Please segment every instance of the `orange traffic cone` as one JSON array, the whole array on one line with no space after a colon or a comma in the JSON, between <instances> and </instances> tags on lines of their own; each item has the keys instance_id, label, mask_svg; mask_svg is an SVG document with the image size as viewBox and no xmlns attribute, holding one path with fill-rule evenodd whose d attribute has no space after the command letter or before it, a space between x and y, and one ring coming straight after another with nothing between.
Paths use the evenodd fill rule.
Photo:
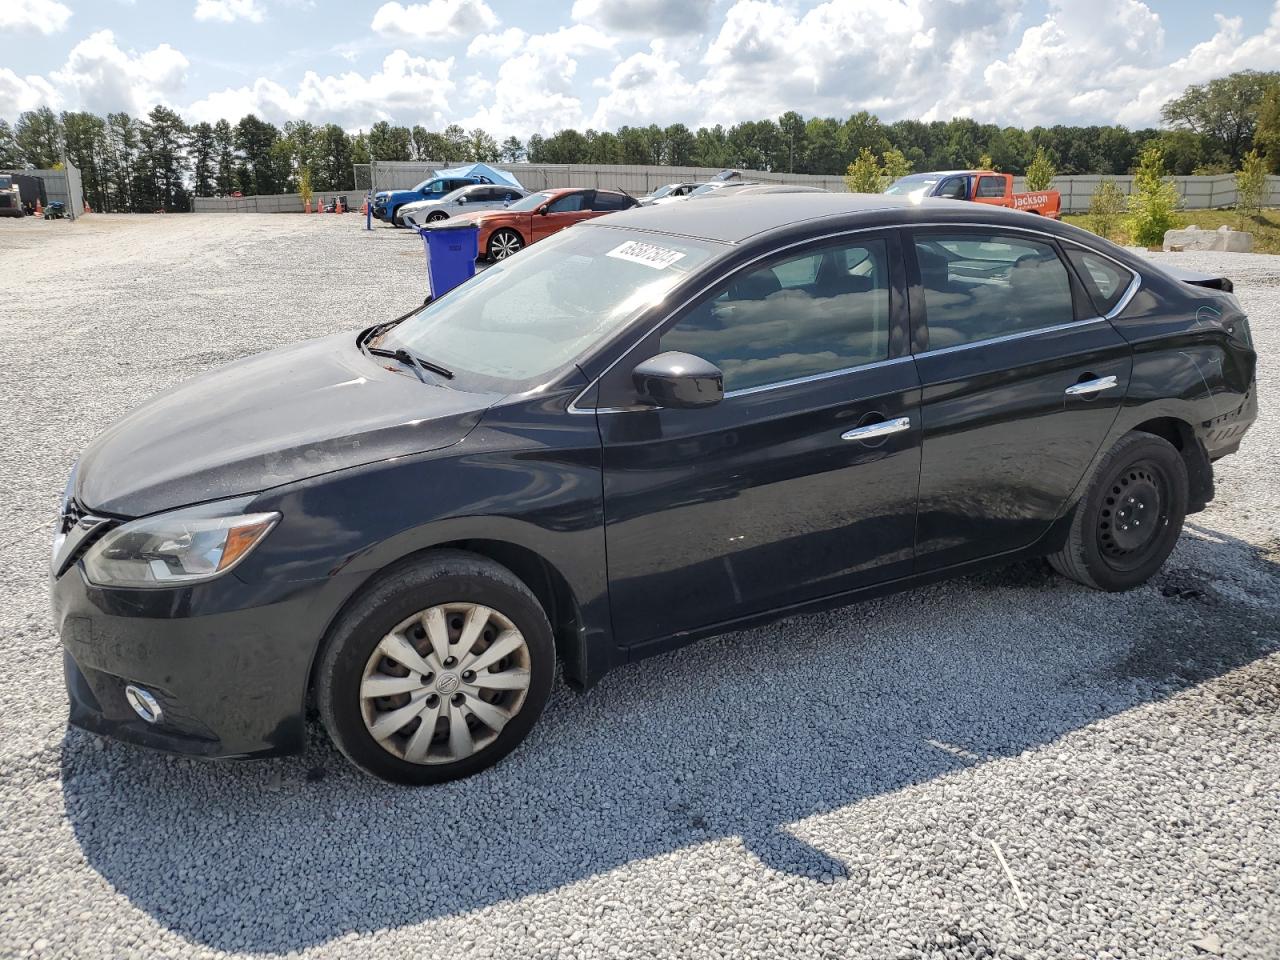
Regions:
<instances>
[{"instance_id":1,"label":"orange traffic cone","mask_svg":"<svg viewBox=\"0 0 1280 960\"><path fill-rule=\"evenodd\" d=\"M311 203L309 198L304 200L304 214L311 214Z\"/></svg>"},{"instance_id":2,"label":"orange traffic cone","mask_svg":"<svg viewBox=\"0 0 1280 960\"><path fill-rule=\"evenodd\" d=\"M362 204L360 212L362 216L367 216L368 212L368 201L367 196Z\"/></svg>"},{"instance_id":3,"label":"orange traffic cone","mask_svg":"<svg viewBox=\"0 0 1280 960\"><path fill-rule=\"evenodd\" d=\"M41 202L38 196L36 200L35 212L35 216L39 217L43 216L43 207Z\"/></svg>"},{"instance_id":4,"label":"orange traffic cone","mask_svg":"<svg viewBox=\"0 0 1280 960\"><path fill-rule=\"evenodd\" d=\"M90 205L87 201L84 204L84 213L87 214L92 212Z\"/></svg>"}]
</instances>

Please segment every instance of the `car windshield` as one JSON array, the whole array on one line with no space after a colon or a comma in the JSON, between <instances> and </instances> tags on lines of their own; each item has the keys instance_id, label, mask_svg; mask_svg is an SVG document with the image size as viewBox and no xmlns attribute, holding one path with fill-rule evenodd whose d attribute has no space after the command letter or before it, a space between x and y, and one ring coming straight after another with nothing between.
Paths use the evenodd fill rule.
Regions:
<instances>
[{"instance_id":1,"label":"car windshield","mask_svg":"<svg viewBox=\"0 0 1280 960\"><path fill-rule=\"evenodd\" d=\"M560 232L506 260L497 263L385 333L376 343L391 350L401 348L455 371L463 383L494 392L518 392L538 386L576 360L584 351L616 332L666 296L688 274L727 247L713 242L612 228L579 226Z\"/></svg>"},{"instance_id":2,"label":"car windshield","mask_svg":"<svg viewBox=\"0 0 1280 960\"><path fill-rule=\"evenodd\" d=\"M904 195L924 191L936 184L941 178L938 174L917 174L901 178L889 186L883 193L888 194Z\"/></svg>"},{"instance_id":3,"label":"car windshield","mask_svg":"<svg viewBox=\"0 0 1280 960\"><path fill-rule=\"evenodd\" d=\"M724 181L711 181L694 189L689 195L694 196L704 195L713 191L724 188L726 184Z\"/></svg>"},{"instance_id":4,"label":"car windshield","mask_svg":"<svg viewBox=\"0 0 1280 960\"><path fill-rule=\"evenodd\" d=\"M669 184L656 189L651 193L649 195L649 199L658 199L668 195L680 184Z\"/></svg>"},{"instance_id":5,"label":"car windshield","mask_svg":"<svg viewBox=\"0 0 1280 960\"><path fill-rule=\"evenodd\" d=\"M554 195L549 192L538 192L540 193L531 194L518 201L513 203L505 209L509 211L531 211L535 210L542 204L551 200Z\"/></svg>"}]
</instances>

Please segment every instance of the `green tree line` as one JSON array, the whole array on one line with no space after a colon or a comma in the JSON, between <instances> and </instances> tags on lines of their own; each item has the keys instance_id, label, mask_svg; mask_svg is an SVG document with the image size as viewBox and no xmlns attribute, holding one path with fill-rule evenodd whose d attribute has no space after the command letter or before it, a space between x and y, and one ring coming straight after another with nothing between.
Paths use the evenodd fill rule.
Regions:
<instances>
[{"instance_id":1,"label":"green tree line","mask_svg":"<svg viewBox=\"0 0 1280 960\"><path fill-rule=\"evenodd\" d=\"M1280 171L1280 72L1243 71L1188 88L1161 110L1165 127L1131 130L1123 126L999 126L961 117L929 122L907 119L887 123L865 110L845 118L809 117L791 110L777 118L691 129L682 124L619 127L616 131L563 129L550 136L497 139L484 130L451 125L441 131L380 121L353 135L337 125L290 121L280 127L249 114L238 121L188 124L174 111L160 105L140 119L121 113L55 112L48 108L22 113L13 125L0 119L0 168L52 167L64 157L81 170L86 198L95 209L110 211L187 210L192 196L297 192L305 172L315 193L355 190L353 165L374 160L410 160L659 165L749 168L790 173L844 175L859 157L891 157L894 173L969 167L987 161L1000 171L1024 176L1040 156L1060 175L1083 174L1128 175L1149 147L1158 146L1168 174L1219 173L1237 169L1246 153L1256 149L1270 171Z\"/></svg>"}]
</instances>

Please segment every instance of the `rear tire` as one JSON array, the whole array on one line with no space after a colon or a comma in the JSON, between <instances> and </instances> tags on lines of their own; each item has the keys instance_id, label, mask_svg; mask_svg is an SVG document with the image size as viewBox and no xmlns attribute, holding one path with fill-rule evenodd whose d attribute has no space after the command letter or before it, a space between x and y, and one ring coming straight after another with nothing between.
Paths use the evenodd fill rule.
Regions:
<instances>
[{"instance_id":1,"label":"rear tire","mask_svg":"<svg viewBox=\"0 0 1280 960\"><path fill-rule=\"evenodd\" d=\"M532 592L507 569L480 556L461 551L442 550L382 578L341 616L327 639L317 667L315 694L320 716L333 742L350 761L372 776L407 785L425 785L467 777L494 764L518 746L540 716L552 687L555 662L554 642L546 614Z\"/></svg>"},{"instance_id":2,"label":"rear tire","mask_svg":"<svg viewBox=\"0 0 1280 960\"><path fill-rule=\"evenodd\" d=\"M1132 433L1125 436L1100 461L1086 493L1077 506L1065 545L1047 559L1057 572L1092 588L1112 592L1127 590L1143 584L1160 569L1175 546L1185 518L1189 487L1186 465L1178 451L1166 441L1150 434Z\"/></svg>"}]
</instances>

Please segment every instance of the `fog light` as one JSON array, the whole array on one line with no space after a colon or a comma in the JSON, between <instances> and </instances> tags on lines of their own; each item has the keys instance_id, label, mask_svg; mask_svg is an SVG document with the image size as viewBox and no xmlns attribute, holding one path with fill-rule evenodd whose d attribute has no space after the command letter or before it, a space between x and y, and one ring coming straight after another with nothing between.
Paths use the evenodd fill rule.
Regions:
<instances>
[{"instance_id":1,"label":"fog light","mask_svg":"<svg viewBox=\"0 0 1280 960\"><path fill-rule=\"evenodd\" d=\"M129 683L124 689L125 697L130 706L141 719L149 724L154 724L160 721L162 714L162 710L155 696L145 689Z\"/></svg>"}]
</instances>

